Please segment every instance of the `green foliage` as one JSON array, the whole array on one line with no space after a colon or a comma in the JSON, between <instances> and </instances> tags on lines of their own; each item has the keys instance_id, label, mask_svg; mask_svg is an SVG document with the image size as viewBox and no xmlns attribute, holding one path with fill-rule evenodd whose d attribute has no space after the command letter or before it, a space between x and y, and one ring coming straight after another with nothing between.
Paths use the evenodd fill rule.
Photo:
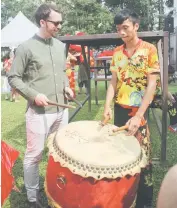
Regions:
<instances>
[{"instance_id":1,"label":"green foliage","mask_svg":"<svg viewBox=\"0 0 177 208\"><path fill-rule=\"evenodd\" d=\"M155 27L157 27L156 22L159 18L157 13L159 13L158 8L159 10L159 0L120 0L105 0L106 5L111 9L117 7L122 9L125 8L129 8L139 14L141 18L140 31L146 31L156 29Z\"/></svg>"},{"instance_id":2,"label":"green foliage","mask_svg":"<svg viewBox=\"0 0 177 208\"><path fill-rule=\"evenodd\" d=\"M1 5L1 28L2 28L9 23L8 22L9 18L14 18L20 10L21 11L22 11L27 18L34 22L34 13L36 9L42 2L42 0L35 1L29 0L2 0Z\"/></svg>"},{"instance_id":3,"label":"green foliage","mask_svg":"<svg viewBox=\"0 0 177 208\"><path fill-rule=\"evenodd\" d=\"M158 26L162 29L159 25L159 18L160 0L99 0L57 0L52 1L58 5L61 9L63 13L63 18L64 22L61 33L63 35L68 34L75 34L76 31L80 31L85 32L88 34L100 34L104 33L115 32L115 27L113 23L113 19L115 15L120 9L125 8L130 8L137 12L141 16L141 20L140 31L144 31L156 29ZM1 21L1 27L3 28L8 22L9 18L15 17L18 12L21 11L32 21L34 22L34 13L37 8L40 4L46 2L50 2L47 0L2 0L1 5Z\"/></svg>"},{"instance_id":4,"label":"green foliage","mask_svg":"<svg viewBox=\"0 0 177 208\"><path fill-rule=\"evenodd\" d=\"M91 34L111 32L113 24L113 17L112 13L108 9L108 8L99 3L95 0L77 0L73 1L67 0L56 0L55 2L61 9L63 13L63 18L64 22L63 27L61 31L63 35L68 33L73 35L77 31L82 31ZM29 0L24 0L22 3L22 0L5 0L1 3L2 9L2 29L8 22L9 17L14 17L21 10L28 18L34 22L33 16L36 9L42 2L42 0L35 1Z\"/></svg>"},{"instance_id":5,"label":"green foliage","mask_svg":"<svg viewBox=\"0 0 177 208\"><path fill-rule=\"evenodd\" d=\"M107 8L107 7L102 6L101 4L94 0L84 0L86 1L80 0L76 0L74 1L68 5L68 8L65 8L64 15L64 22L65 20L62 30L62 34L67 34L65 33L74 34L76 30L77 31L80 31L85 32L89 34L96 34L109 32L112 30L113 20L113 16ZM61 4L60 2L59 5Z\"/></svg>"}]
</instances>

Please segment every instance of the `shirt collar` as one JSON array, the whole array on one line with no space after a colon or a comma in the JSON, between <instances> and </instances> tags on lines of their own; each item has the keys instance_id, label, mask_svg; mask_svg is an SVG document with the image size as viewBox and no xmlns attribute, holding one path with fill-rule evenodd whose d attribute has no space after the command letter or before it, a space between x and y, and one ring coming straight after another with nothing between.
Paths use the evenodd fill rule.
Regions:
<instances>
[{"instance_id":1,"label":"shirt collar","mask_svg":"<svg viewBox=\"0 0 177 208\"><path fill-rule=\"evenodd\" d=\"M135 47L136 50L140 45L142 41L142 39L138 38L138 41ZM123 49L126 50L126 44L124 42L123 47Z\"/></svg>"},{"instance_id":2,"label":"shirt collar","mask_svg":"<svg viewBox=\"0 0 177 208\"><path fill-rule=\"evenodd\" d=\"M124 43L122 46L123 53L129 58L131 58L135 53L141 44L142 43L142 39L138 39L138 42L135 47L135 48L133 53L130 57L126 49L126 45Z\"/></svg>"},{"instance_id":3,"label":"shirt collar","mask_svg":"<svg viewBox=\"0 0 177 208\"><path fill-rule=\"evenodd\" d=\"M46 39L42 38L36 34L32 37L35 39L39 41L44 43L45 44L52 45L53 43L53 38L50 38Z\"/></svg>"}]
</instances>

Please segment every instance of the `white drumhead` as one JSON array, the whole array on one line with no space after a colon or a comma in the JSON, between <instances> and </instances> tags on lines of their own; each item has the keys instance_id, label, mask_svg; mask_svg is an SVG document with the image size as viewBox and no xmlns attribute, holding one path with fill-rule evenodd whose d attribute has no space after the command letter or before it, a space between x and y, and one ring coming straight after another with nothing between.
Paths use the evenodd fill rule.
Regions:
<instances>
[{"instance_id":1,"label":"white drumhead","mask_svg":"<svg viewBox=\"0 0 177 208\"><path fill-rule=\"evenodd\" d=\"M72 159L77 161L81 164L89 164L95 166L101 167L110 166L117 166L117 167L135 162L140 155L141 151L140 144L134 136L126 136L124 131L111 136L112 130L116 126L109 124L101 128L100 123L96 121L79 121L77 122L73 122L69 124L60 130L58 131L55 142L58 148L68 156Z\"/></svg>"}]
</instances>

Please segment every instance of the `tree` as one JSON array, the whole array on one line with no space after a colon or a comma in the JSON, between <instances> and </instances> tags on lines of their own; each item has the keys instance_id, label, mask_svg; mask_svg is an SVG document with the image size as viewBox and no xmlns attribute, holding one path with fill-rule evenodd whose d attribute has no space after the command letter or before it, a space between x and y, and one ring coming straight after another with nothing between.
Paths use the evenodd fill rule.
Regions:
<instances>
[{"instance_id":1,"label":"tree","mask_svg":"<svg viewBox=\"0 0 177 208\"><path fill-rule=\"evenodd\" d=\"M97 0L73 0L75 1L67 0L56 0L55 2L61 9L63 13L63 18L64 22L61 33L64 35L68 33L71 34L75 34L76 31L82 31L91 34L111 32L113 24L113 15L106 6L103 5L101 1ZM10 17L15 17L18 12L21 11L32 21L34 22L34 13L36 9L40 4L44 2L43 0L3 0L1 3L2 13L2 17L1 26L2 28L7 24Z\"/></svg>"},{"instance_id":2,"label":"tree","mask_svg":"<svg viewBox=\"0 0 177 208\"><path fill-rule=\"evenodd\" d=\"M113 20L113 16L111 12L108 9L108 8L103 5L95 0L75 0L71 3L70 1L66 10L65 8L64 24L62 30L62 34L67 34L65 33L74 34L75 32L76 31L80 31L85 32L89 34L104 33L113 31L112 30ZM60 0L58 5L62 5Z\"/></svg>"},{"instance_id":3,"label":"tree","mask_svg":"<svg viewBox=\"0 0 177 208\"><path fill-rule=\"evenodd\" d=\"M157 0L105 0L106 5L110 8L110 10L116 6L120 9L127 8L131 8L129 9L133 10L139 14L141 18L140 31L144 31L156 29L156 21L158 20L158 16L157 13L159 13L158 9L159 9L158 5L159 1Z\"/></svg>"},{"instance_id":4,"label":"tree","mask_svg":"<svg viewBox=\"0 0 177 208\"><path fill-rule=\"evenodd\" d=\"M10 18L14 18L20 10L21 11L26 15L30 20L34 22L34 13L36 9L42 2L42 0L34 0L36 1L28 0L5 0L1 1L1 28L2 28L6 25L7 25Z\"/></svg>"}]
</instances>

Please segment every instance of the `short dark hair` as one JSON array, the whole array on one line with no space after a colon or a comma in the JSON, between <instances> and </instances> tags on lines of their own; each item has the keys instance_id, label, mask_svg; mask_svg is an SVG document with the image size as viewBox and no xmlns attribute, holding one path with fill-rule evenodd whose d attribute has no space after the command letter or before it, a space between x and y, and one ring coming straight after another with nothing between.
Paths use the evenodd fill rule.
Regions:
<instances>
[{"instance_id":1,"label":"short dark hair","mask_svg":"<svg viewBox=\"0 0 177 208\"><path fill-rule=\"evenodd\" d=\"M122 24L124 21L128 19L134 23L132 24L138 23L138 24L140 23L140 19L137 13L129 9L124 9L122 10L117 14L116 15L114 18L114 24L117 25Z\"/></svg>"},{"instance_id":2,"label":"short dark hair","mask_svg":"<svg viewBox=\"0 0 177 208\"><path fill-rule=\"evenodd\" d=\"M61 11L57 8L55 4L43 4L39 6L35 13L35 20L38 26L40 26L40 20L47 20L52 10L56 12L61 13Z\"/></svg>"}]
</instances>

